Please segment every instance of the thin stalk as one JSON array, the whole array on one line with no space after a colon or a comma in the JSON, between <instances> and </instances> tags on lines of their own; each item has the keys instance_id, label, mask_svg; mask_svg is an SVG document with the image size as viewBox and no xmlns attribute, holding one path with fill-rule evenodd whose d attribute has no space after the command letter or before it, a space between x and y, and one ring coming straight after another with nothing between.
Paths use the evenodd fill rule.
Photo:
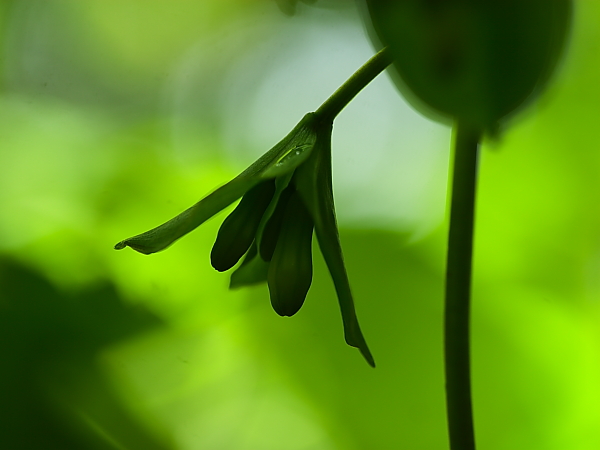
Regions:
<instances>
[{"instance_id":1,"label":"thin stalk","mask_svg":"<svg viewBox=\"0 0 600 450\"><path fill-rule=\"evenodd\" d=\"M480 132L462 123L458 123L456 132L451 200L450 223L447 262L445 301L445 368L447 409L450 445L451 450L475 450L475 444L470 381L470 342L469 335L470 299L476 179Z\"/></svg>"},{"instance_id":2,"label":"thin stalk","mask_svg":"<svg viewBox=\"0 0 600 450\"><path fill-rule=\"evenodd\" d=\"M377 53L362 66L318 108L315 112L323 121L332 122L345 106L366 86L386 68L393 61L386 47Z\"/></svg>"}]
</instances>

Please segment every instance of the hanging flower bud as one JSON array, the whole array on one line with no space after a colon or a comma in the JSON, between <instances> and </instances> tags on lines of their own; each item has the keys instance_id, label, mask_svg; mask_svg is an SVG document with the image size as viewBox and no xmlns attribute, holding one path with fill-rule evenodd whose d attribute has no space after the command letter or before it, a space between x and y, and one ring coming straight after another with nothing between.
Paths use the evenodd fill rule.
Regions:
<instances>
[{"instance_id":1,"label":"hanging flower bud","mask_svg":"<svg viewBox=\"0 0 600 450\"><path fill-rule=\"evenodd\" d=\"M312 249L313 221L303 202L295 191L292 191L286 205L276 244L269 267L268 276L268 283L272 306L279 315L286 316L292 316L301 308L312 281Z\"/></svg>"},{"instance_id":2,"label":"hanging flower bud","mask_svg":"<svg viewBox=\"0 0 600 450\"><path fill-rule=\"evenodd\" d=\"M288 186L280 192L280 195L274 197L275 204L271 214L265 214L264 221L264 225L257 236L260 257L265 261L271 261L276 246L279 238L280 231L289 200L294 190L293 186Z\"/></svg>"},{"instance_id":3,"label":"hanging flower bud","mask_svg":"<svg viewBox=\"0 0 600 450\"><path fill-rule=\"evenodd\" d=\"M233 267L248 250L253 242L262 217L272 198L275 190L275 184L273 180L269 180L255 186L247 192L234 210L225 220L221 226L211 253L211 264L217 271L226 271Z\"/></svg>"}]
</instances>

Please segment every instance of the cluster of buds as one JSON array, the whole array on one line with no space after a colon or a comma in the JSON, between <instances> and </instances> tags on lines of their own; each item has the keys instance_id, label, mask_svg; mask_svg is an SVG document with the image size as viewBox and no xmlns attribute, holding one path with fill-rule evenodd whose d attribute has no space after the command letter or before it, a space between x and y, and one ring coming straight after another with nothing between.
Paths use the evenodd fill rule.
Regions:
<instances>
[{"instance_id":1,"label":"cluster of buds","mask_svg":"<svg viewBox=\"0 0 600 450\"><path fill-rule=\"evenodd\" d=\"M233 268L243 258L242 262L232 274L230 286L237 287L267 281L273 308L280 316L292 316L302 307L312 281L312 238L314 232L336 288L343 321L346 342L351 346L358 348L371 366L375 364L358 324L339 239L333 198L331 162L331 137L333 121L316 113L308 113L287 136L238 176L171 220L149 231L117 243L114 249L122 249L128 246L144 255L161 251L237 200L242 199L220 227L211 255L211 263L216 270L225 271Z\"/></svg>"}]
</instances>

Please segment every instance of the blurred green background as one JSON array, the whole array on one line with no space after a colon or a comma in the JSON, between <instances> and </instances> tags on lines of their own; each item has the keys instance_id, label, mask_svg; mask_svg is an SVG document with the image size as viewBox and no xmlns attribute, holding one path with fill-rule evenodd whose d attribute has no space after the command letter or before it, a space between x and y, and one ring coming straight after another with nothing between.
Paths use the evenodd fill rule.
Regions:
<instances>
[{"instance_id":1,"label":"blurred green background","mask_svg":"<svg viewBox=\"0 0 600 450\"><path fill-rule=\"evenodd\" d=\"M403 102L385 74L378 78L338 117L334 132L334 184L342 242L362 328L379 367L371 370L355 349L345 346L335 293L320 254L316 252L314 283L303 309L294 318L280 318L271 310L266 285L229 292L227 275L212 271L208 258L223 213L160 254L149 256L111 249L117 241L162 223L230 179L284 136L306 112L314 110L373 53L355 2L323 0L310 7L300 3L294 16L285 15L272 0L85 0L4 0L0 5L0 427L1 449L193 449L278 450L447 449L442 368L442 296L446 225L444 221L450 130L420 117ZM486 143L482 156L477 216L473 311L473 381L477 436L481 449L593 450L600 448L600 62L600 5L594 0L578 0L570 48L549 92L511 124L500 141Z\"/></svg>"}]
</instances>

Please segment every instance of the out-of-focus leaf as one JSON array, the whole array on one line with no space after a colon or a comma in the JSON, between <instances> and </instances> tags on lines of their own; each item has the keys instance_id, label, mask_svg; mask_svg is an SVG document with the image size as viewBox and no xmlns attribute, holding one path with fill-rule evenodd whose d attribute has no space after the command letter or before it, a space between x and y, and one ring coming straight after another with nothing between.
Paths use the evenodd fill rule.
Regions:
<instances>
[{"instance_id":1,"label":"out-of-focus leaf","mask_svg":"<svg viewBox=\"0 0 600 450\"><path fill-rule=\"evenodd\" d=\"M0 309L0 359L2 366L0 373L0 421L3 425L0 434L0 447L4 449L81 449L108 450L116 448L141 448L151 450L166 450L174 448L153 430L146 427L129 411L98 363L98 356L108 347L142 332L158 329L162 322L144 309L130 307L119 298L113 286L105 285L76 294L63 294L35 272L9 259L1 258L0 263L0 287L2 294Z\"/></svg>"},{"instance_id":2,"label":"out-of-focus leaf","mask_svg":"<svg viewBox=\"0 0 600 450\"><path fill-rule=\"evenodd\" d=\"M572 0L530 0L436 1L406 0L397 2L386 0L365 0L374 31L383 46L387 46L394 60L393 66L399 76L397 83L406 97L422 112L466 121L483 130L494 130L498 122L536 96L550 77L564 48L570 27Z\"/></svg>"}]
</instances>

